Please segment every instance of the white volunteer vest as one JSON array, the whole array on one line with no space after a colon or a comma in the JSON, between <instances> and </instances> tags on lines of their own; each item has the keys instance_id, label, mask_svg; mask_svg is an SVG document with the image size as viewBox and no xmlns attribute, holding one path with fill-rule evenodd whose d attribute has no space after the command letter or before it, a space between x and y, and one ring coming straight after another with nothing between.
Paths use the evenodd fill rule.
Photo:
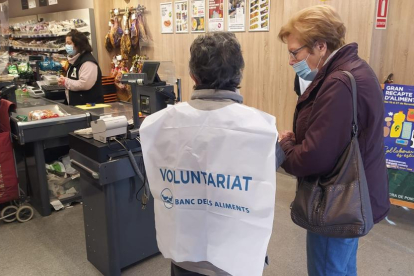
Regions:
<instances>
[{"instance_id":1,"label":"white volunteer vest","mask_svg":"<svg viewBox=\"0 0 414 276\"><path fill-rule=\"evenodd\" d=\"M249 276L262 275L267 248L272 231L276 190L275 149L277 134L274 117L258 110L239 104L232 104L217 110L208 111L198 110L185 103L181 103L158 112L146 118L140 129L144 161L151 191L154 198L156 227L158 247L165 258L170 258L177 262L188 261L192 262L207 261L234 276Z\"/></svg>"}]
</instances>

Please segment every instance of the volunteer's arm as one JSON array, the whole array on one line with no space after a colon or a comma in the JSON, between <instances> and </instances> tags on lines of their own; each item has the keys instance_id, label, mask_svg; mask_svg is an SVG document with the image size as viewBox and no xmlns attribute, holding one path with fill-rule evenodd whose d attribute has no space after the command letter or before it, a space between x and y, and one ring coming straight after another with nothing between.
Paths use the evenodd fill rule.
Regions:
<instances>
[{"instance_id":1,"label":"volunteer's arm","mask_svg":"<svg viewBox=\"0 0 414 276\"><path fill-rule=\"evenodd\" d=\"M81 67L79 73L79 80L73 80L68 78L64 78L64 85L68 90L73 91L82 91L89 90L93 87L96 82L98 74L98 67L95 63L91 62L85 62Z\"/></svg>"}]
</instances>

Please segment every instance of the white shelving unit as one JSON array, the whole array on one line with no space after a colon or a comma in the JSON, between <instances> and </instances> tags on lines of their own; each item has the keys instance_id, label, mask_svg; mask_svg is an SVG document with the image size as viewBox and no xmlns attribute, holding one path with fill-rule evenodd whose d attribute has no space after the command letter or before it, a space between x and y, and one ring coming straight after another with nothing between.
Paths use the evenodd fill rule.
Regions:
<instances>
[{"instance_id":1,"label":"white shelving unit","mask_svg":"<svg viewBox=\"0 0 414 276\"><path fill-rule=\"evenodd\" d=\"M32 34L11 34L10 36L13 38L52 38L64 36L68 33L66 32L63 32L55 34L51 33ZM90 33L91 30L89 26L85 26L83 27L77 28L77 29L79 32Z\"/></svg>"},{"instance_id":2,"label":"white shelving unit","mask_svg":"<svg viewBox=\"0 0 414 276\"><path fill-rule=\"evenodd\" d=\"M93 54L97 60L98 58L96 36L94 13L94 9L80 9L78 10L74 10L54 13L40 14L36 16L31 16L15 18L10 18L10 24L12 25L17 23L24 22L32 20L36 21L40 21L40 19L47 22L56 21L60 21L74 19L81 19L88 25L83 27L77 28L77 30L81 32L88 33L90 42L93 49ZM55 34L49 33L30 34L26 33L11 34L11 37L17 39L32 38L36 39L49 38L53 38L64 37L69 32L67 31ZM39 47L19 46L15 46L11 45L11 49L52 53L57 53L66 50L63 48L51 48Z\"/></svg>"}]
</instances>

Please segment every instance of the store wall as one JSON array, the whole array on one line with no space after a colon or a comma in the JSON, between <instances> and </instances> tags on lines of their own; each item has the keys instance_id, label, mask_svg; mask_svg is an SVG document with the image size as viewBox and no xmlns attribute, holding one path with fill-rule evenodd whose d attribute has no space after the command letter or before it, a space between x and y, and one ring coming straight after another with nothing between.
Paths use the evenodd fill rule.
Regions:
<instances>
[{"instance_id":1,"label":"store wall","mask_svg":"<svg viewBox=\"0 0 414 276\"><path fill-rule=\"evenodd\" d=\"M271 0L270 31L253 33L247 31L242 33L235 33L241 44L246 64L241 91L247 105L255 107L276 116L279 131L292 128L293 114L297 98L293 90L294 72L288 64L288 55L286 45L280 42L277 36L282 24L286 23L292 14L301 9L309 6L326 3L335 7L341 15L347 27L347 42L358 42L360 56L369 62L375 4L374 0L331 0L326 2L319 0ZM182 79L183 95L183 100L189 100L193 84L188 75L189 48L193 40L199 34L161 34L160 3L170 1L162 0L131 0L129 5L135 6L139 3L147 7L146 17L149 29L153 39L153 46L143 50L153 60L174 61L177 77ZM97 30L97 36L100 56L99 60L104 73L109 73L110 67L110 56L105 49L103 44L104 38L108 30L109 8L125 8L125 0L115 0L101 1L95 0L95 12L97 23L102 28ZM227 19L225 19L225 27L227 27Z\"/></svg>"},{"instance_id":2,"label":"store wall","mask_svg":"<svg viewBox=\"0 0 414 276\"><path fill-rule=\"evenodd\" d=\"M379 30L373 29L371 56L370 63L382 83L390 73L394 73L394 82L398 84L410 85L414 85L414 51L413 47L414 43L414 25L412 19L412 12L414 9L414 0L400 0L396 1L390 1L387 30Z\"/></svg>"},{"instance_id":3,"label":"store wall","mask_svg":"<svg viewBox=\"0 0 414 276\"><path fill-rule=\"evenodd\" d=\"M12 18L26 16L63 11L87 8L93 8L94 0L58 0L58 4L44 7L39 7L39 0L36 0L36 8L30 9L22 10L21 0L9 0L9 17ZM107 0L96 0L100 2L104 2ZM5 1L0 1L1 3Z\"/></svg>"}]
</instances>

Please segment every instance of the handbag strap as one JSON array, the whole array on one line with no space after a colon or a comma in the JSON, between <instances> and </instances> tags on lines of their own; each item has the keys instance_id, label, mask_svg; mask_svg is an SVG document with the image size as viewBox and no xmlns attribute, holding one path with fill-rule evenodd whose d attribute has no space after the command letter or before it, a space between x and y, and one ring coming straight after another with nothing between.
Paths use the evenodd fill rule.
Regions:
<instances>
[{"instance_id":1,"label":"handbag strap","mask_svg":"<svg viewBox=\"0 0 414 276\"><path fill-rule=\"evenodd\" d=\"M354 77L351 73L347 71L342 71L350 78L351 82L352 91L353 107L353 114L352 131L353 137L357 136L358 130L357 111L357 89L356 82Z\"/></svg>"}]
</instances>

